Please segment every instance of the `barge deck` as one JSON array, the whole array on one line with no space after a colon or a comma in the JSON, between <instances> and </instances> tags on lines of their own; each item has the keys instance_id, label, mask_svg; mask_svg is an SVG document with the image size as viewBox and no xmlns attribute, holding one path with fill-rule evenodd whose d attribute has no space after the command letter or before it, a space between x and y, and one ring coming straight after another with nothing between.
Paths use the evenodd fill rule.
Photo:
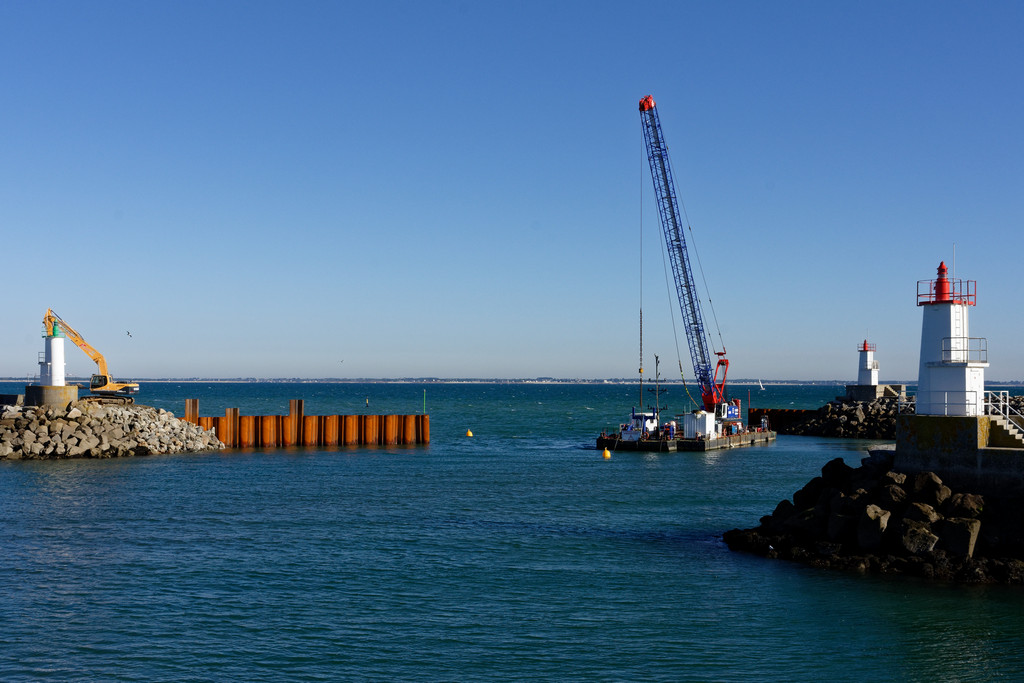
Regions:
<instances>
[{"instance_id":1,"label":"barge deck","mask_svg":"<svg viewBox=\"0 0 1024 683\"><path fill-rule=\"evenodd\" d=\"M763 445L768 444L776 439L776 432L768 430L756 430L710 438L676 438L666 437L631 440L624 440L617 434L598 436L597 443L597 450L649 452L700 452Z\"/></svg>"}]
</instances>

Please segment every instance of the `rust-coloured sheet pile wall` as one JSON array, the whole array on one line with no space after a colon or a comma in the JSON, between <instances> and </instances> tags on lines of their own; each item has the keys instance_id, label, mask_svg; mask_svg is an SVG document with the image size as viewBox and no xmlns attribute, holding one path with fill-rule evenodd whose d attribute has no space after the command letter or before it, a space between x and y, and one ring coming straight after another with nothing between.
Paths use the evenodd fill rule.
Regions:
<instances>
[{"instance_id":1,"label":"rust-coloured sheet pile wall","mask_svg":"<svg viewBox=\"0 0 1024 683\"><path fill-rule=\"evenodd\" d=\"M226 409L223 417L199 417L198 399L186 399L184 419L205 429L214 428L219 439L229 447L242 447L322 446L327 447L369 445L420 445L429 443L429 414L401 415L304 415L304 400L290 400L289 415L241 416L237 408Z\"/></svg>"}]
</instances>

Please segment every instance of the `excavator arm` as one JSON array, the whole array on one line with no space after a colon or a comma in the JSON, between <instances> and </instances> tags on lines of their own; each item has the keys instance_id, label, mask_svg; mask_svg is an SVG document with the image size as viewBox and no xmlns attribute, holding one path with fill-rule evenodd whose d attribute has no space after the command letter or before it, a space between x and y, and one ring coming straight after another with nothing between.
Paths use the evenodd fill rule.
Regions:
<instances>
[{"instance_id":1,"label":"excavator arm","mask_svg":"<svg viewBox=\"0 0 1024 683\"><path fill-rule=\"evenodd\" d=\"M48 334L52 332L56 326L97 364L98 370L98 374L104 375L108 375L107 365L104 356L93 347L73 328L50 309L48 309L44 317L43 324L45 329Z\"/></svg>"},{"instance_id":2,"label":"excavator arm","mask_svg":"<svg viewBox=\"0 0 1024 683\"><path fill-rule=\"evenodd\" d=\"M91 390L97 393L108 394L130 394L138 391L138 385L134 383L124 383L114 382L110 376L104 356L93 347L71 326L49 308L43 318L44 331L46 335L54 334L58 328L97 364L97 373L92 376L90 383Z\"/></svg>"}]
</instances>

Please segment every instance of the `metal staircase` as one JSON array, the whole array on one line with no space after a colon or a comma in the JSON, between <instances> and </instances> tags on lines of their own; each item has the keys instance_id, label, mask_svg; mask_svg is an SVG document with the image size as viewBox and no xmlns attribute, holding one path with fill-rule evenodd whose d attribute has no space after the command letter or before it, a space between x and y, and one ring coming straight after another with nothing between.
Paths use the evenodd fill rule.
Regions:
<instances>
[{"instance_id":1,"label":"metal staircase","mask_svg":"<svg viewBox=\"0 0 1024 683\"><path fill-rule=\"evenodd\" d=\"M985 411L990 420L989 446L996 447L1019 448L1024 450L1024 429L1019 425L1024 424L1024 416L1013 408L1008 401L1008 392L1004 391L997 392L985 391Z\"/></svg>"}]
</instances>

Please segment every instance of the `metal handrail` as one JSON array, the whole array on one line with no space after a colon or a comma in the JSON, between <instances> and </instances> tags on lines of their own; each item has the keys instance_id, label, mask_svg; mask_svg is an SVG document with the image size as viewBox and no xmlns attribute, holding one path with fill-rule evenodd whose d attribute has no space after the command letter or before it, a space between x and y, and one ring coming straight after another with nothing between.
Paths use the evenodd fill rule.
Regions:
<instances>
[{"instance_id":1,"label":"metal handrail","mask_svg":"<svg viewBox=\"0 0 1024 683\"><path fill-rule=\"evenodd\" d=\"M897 398L897 414L901 415L908 414L912 414L916 413L916 396L905 393Z\"/></svg>"},{"instance_id":2,"label":"metal handrail","mask_svg":"<svg viewBox=\"0 0 1024 683\"><path fill-rule=\"evenodd\" d=\"M928 393L932 396L941 396L941 400L930 399L926 402L932 406L939 405L943 407L941 415L963 417L973 417L979 414L976 409L977 402L976 398L978 392L972 391L932 391ZM961 411L951 412L950 408L961 408ZM955 395L955 400L950 400L950 394ZM922 401L917 399L918 409ZM914 396L916 398L921 396L920 392ZM984 412L984 402L983 400L982 412Z\"/></svg>"},{"instance_id":3,"label":"metal handrail","mask_svg":"<svg viewBox=\"0 0 1024 683\"><path fill-rule=\"evenodd\" d=\"M1019 418L1021 422L1018 426L1024 429L1024 414L1017 410L1009 403L1009 391L987 391L983 392L983 415L999 415L1013 422L1012 418ZM897 401L897 414L911 414L916 412L917 395L908 393ZM944 414L948 415L950 406L961 406L967 407L973 405L973 401L957 402L951 402L945 400L941 403L946 407ZM950 392L940 392L947 398ZM976 392L966 392L972 395Z\"/></svg>"},{"instance_id":4,"label":"metal handrail","mask_svg":"<svg viewBox=\"0 0 1024 683\"><path fill-rule=\"evenodd\" d=\"M940 299L936 284L940 280L919 280L917 284L917 297L918 305L937 303L941 301L972 306L976 305L976 281L948 278L944 280L947 284L944 299Z\"/></svg>"},{"instance_id":5,"label":"metal handrail","mask_svg":"<svg viewBox=\"0 0 1024 683\"><path fill-rule=\"evenodd\" d=\"M945 337L942 341L941 354L943 363L987 363L987 338L955 337Z\"/></svg>"},{"instance_id":6,"label":"metal handrail","mask_svg":"<svg viewBox=\"0 0 1024 683\"><path fill-rule=\"evenodd\" d=\"M989 415L999 415L1011 421L1011 415L1020 418L1024 422L1024 416L1011 405L1008 400L1009 396L1008 391L985 391L985 412Z\"/></svg>"}]
</instances>

